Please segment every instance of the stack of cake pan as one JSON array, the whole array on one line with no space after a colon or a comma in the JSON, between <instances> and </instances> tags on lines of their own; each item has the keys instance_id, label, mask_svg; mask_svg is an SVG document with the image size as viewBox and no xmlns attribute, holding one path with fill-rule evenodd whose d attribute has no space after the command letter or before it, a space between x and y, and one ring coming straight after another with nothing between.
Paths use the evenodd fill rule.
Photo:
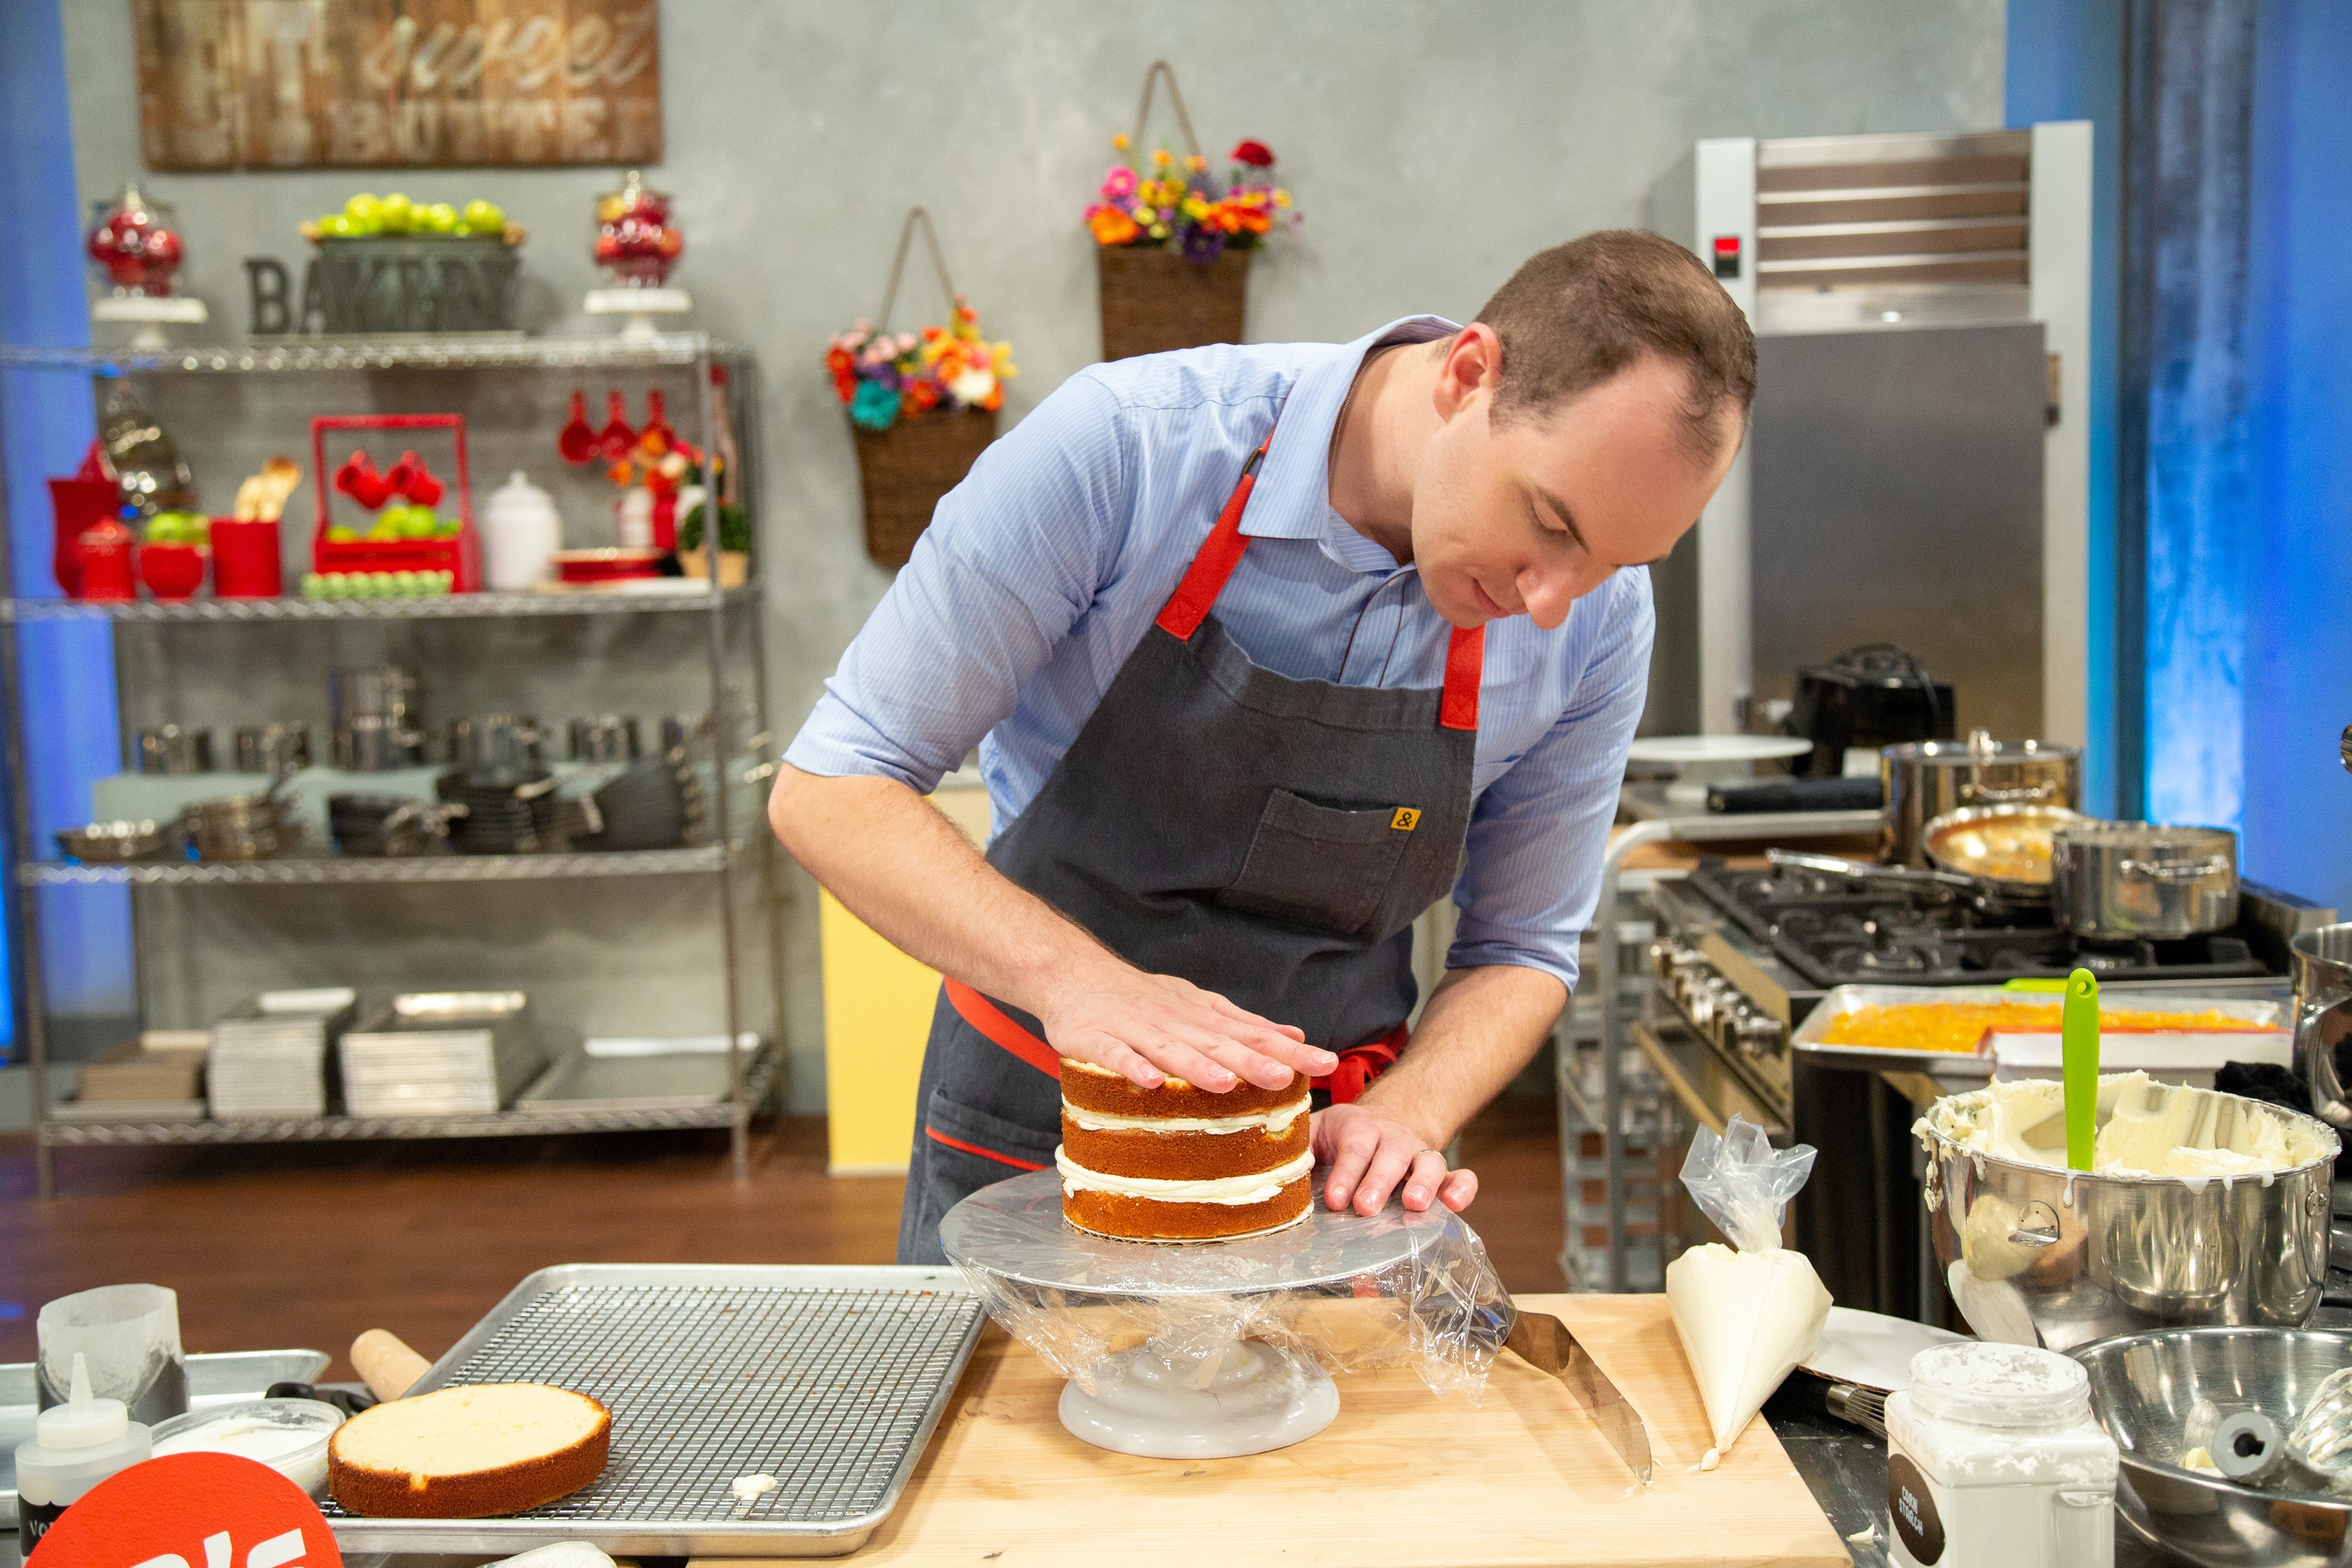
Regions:
<instances>
[{"instance_id":1,"label":"stack of cake pan","mask_svg":"<svg viewBox=\"0 0 2352 1568\"><path fill-rule=\"evenodd\" d=\"M211 1111L217 1120L242 1120L320 1117L326 1113L330 1094L331 1046L356 1016L356 993L347 987L264 993L240 1006L214 1027L207 1073Z\"/></svg>"},{"instance_id":2,"label":"stack of cake pan","mask_svg":"<svg viewBox=\"0 0 2352 1568\"><path fill-rule=\"evenodd\" d=\"M341 1047L344 1098L353 1116L382 1116L492 1113L503 1109L546 1064L531 1025L526 994L520 992L407 993L342 1037Z\"/></svg>"}]
</instances>

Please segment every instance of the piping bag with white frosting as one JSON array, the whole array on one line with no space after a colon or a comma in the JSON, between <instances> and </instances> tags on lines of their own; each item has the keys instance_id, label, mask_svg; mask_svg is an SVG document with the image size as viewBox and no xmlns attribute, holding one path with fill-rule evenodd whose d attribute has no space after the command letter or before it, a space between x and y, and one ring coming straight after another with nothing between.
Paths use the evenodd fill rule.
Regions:
<instances>
[{"instance_id":1,"label":"piping bag with white frosting","mask_svg":"<svg viewBox=\"0 0 2352 1568\"><path fill-rule=\"evenodd\" d=\"M1780 1246L1784 1206L1808 1178L1816 1151L1807 1144L1775 1152L1762 1130L1735 1115L1724 1137L1703 1126L1694 1137L1679 1178L1693 1200L1738 1249L1712 1242L1687 1250L1665 1268L1665 1288L1675 1329L1698 1385L1718 1453L1727 1451L1775 1388L1816 1347L1832 1301L1806 1257Z\"/></svg>"}]
</instances>

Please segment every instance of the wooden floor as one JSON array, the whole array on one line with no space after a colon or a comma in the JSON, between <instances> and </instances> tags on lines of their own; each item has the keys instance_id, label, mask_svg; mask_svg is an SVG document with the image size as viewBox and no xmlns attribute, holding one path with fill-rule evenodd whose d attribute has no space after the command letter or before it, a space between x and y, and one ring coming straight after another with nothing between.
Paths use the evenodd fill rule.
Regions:
<instances>
[{"instance_id":1,"label":"wooden floor","mask_svg":"<svg viewBox=\"0 0 2352 1568\"><path fill-rule=\"evenodd\" d=\"M749 1181L729 1179L724 1134L497 1140L456 1143L214 1149L75 1149L57 1151L59 1197L37 1199L29 1138L0 1137L0 1362L31 1361L40 1303L101 1284L147 1280L177 1290L184 1346L191 1352L312 1346L336 1354L335 1377L351 1376L343 1352L362 1329L386 1327L436 1358L529 1272L571 1262L887 1263L893 1256L902 1184L897 1177L828 1178L821 1120L791 1118L755 1130ZM1482 1195L1467 1215L1513 1292L1559 1291L1561 1226L1556 1135L1548 1100L1501 1100L1464 1133L1463 1158L1481 1174Z\"/></svg>"}]
</instances>

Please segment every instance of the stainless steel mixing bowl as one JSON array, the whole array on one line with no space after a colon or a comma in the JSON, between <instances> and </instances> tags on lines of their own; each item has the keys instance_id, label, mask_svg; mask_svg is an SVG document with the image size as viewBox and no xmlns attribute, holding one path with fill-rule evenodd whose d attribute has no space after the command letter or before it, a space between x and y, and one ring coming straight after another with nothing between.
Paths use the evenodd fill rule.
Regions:
<instances>
[{"instance_id":1,"label":"stainless steel mixing bowl","mask_svg":"<svg viewBox=\"0 0 2352 1568\"><path fill-rule=\"evenodd\" d=\"M2352 1499L2251 1488L2178 1466L2190 1409L2200 1398L2210 1399L2224 1415L2256 1408L2286 1430L2326 1375L2352 1363L2352 1332L2250 1328L2184 1328L2131 1334L2105 1341L2075 1352L2089 1375L2095 1412L2122 1452L2116 1501L2121 1527L2191 1562L2221 1568L2352 1566Z\"/></svg>"},{"instance_id":2,"label":"stainless steel mixing bowl","mask_svg":"<svg viewBox=\"0 0 2352 1568\"><path fill-rule=\"evenodd\" d=\"M2302 1326L2319 1304L2326 1270L2332 1168L2339 1140L2325 1124L2287 1110L2207 1089L2176 1087L2175 1093L2211 1097L2218 1117L2266 1112L2309 1124L2324 1152L2306 1164L2265 1177L2202 1180L2076 1173L1969 1152L1934 1124L1944 1100L1918 1126L1929 1156L1924 1192L1937 1254L1954 1300L1981 1337L2068 1350L2112 1336L2177 1325Z\"/></svg>"}]
</instances>

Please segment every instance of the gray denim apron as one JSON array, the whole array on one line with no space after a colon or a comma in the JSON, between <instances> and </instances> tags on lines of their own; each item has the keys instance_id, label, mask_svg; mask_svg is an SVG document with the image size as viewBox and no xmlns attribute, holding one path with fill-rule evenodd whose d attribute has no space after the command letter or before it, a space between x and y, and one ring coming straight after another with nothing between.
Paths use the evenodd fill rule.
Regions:
<instances>
[{"instance_id":1,"label":"gray denim apron","mask_svg":"<svg viewBox=\"0 0 2352 1568\"><path fill-rule=\"evenodd\" d=\"M1249 542L1239 525L1266 445L1261 444L1181 583L1039 793L988 851L990 863L1143 971L1181 976L1350 1057L1335 1093L1350 1100L1371 1067L1393 1060L1417 990L1411 967L1412 921L1455 881L1471 809L1483 629L1454 632L1442 689L1379 689L1287 678L1254 664L1209 611ZM1034 1017L948 980L927 1045L898 1253L900 1263L943 1262L938 1227L948 1208L981 1186L1050 1164L1060 1136L1058 1061Z\"/></svg>"}]
</instances>

